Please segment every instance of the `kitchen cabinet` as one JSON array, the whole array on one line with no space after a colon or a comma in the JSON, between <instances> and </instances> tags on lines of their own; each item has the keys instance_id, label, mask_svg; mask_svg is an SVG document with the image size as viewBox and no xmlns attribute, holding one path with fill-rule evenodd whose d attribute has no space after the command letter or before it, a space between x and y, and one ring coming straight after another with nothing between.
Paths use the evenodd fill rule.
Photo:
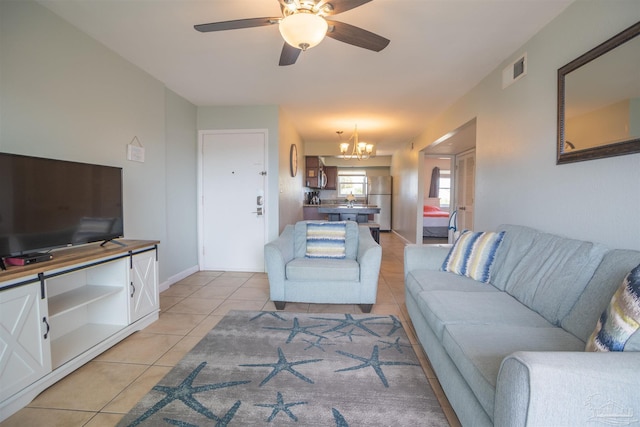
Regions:
<instances>
[{"instance_id":1,"label":"kitchen cabinet","mask_svg":"<svg viewBox=\"0 0 640 427\"><path fill-rule=\"evenodd\" d=\"M304 206L303 209L303 219L306 220L325 220L325 222L328 218L326 214L320 214L318 211L318 207L314 206Z\"/></svg>"},{"instance_id":2,"label":"kitchen cabinet","mask_svg":"<svg viewBox=\"0 0 640 427\"><path fill-rule=\"evenodd\" d=\"M305 183L307 187L312 188L322 188L323 181L322 183L323 170L324 166L322 161L320 157L314 156L306 156L305 161Z\"/></svg>"},{"instance_id":3,"label":"kitchen cabinet","mask_svg":"<svg viewBox=\"0 0 640 427\"><path fill-rule=\"evenodd\" d=\"M330 190L337 190L338 170L337 166L325 166L324 171L326 175L326 185L323 189Z\"/></svg>"}]
</instances>

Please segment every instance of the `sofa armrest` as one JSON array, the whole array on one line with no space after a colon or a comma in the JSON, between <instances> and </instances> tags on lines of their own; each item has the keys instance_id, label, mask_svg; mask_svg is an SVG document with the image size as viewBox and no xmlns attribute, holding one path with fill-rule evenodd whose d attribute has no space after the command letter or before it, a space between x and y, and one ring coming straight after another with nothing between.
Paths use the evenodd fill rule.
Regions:
<instances>
[{"instance_id":1,"label":"sofa armrest","mask_svg":"<svg viewBox=\"0 0 640 427\"><path fill-rule=\"evenodd\" d=\"M363 301L376 301L377 289L382 253L382 249L380 245L376 243L371 234L369 227L365 226L358 226L359 233L357 257L356 259L360 266L360 281L362 285L362 293L361 297Z\"/></svg>"},{"instance_id":2,"label":"sofa armrest","mask_svg":"<svg viewBox=\"0 0 640 427\"><path fill-rule=\"evenodd\" d=\"M280 236L276 239L266 244L264 248L265 267L267 272L270 286L271 299L275 301L282 301L284 298L284 282L286 278L285 270L286 264L294 258L294 225L287 225Z\"/></svg>"},{"instance_id":3,"label":"sofa armrest","mask_svg":"<svg viewBox=\"0 0 640 427\"><path fill-rule=\"evenodd\" d=\"M427 245L411 244L404 247L404 268L405 278L410 271L420 269L439 270L452 246L447 244Z\"/></svg>"},{"instance_id":4,"label":"sofa armrest","mask_svg":"<svg viewBox=\"0 0 640 427\"><path fill-rule=\"evenodd\" d=\"M618 352L604 353L582 352L516 352L504 359L498 375L495 399L494 422L496 426L587 425L591 423L627 425L640 420L640 400L638 396L640 381L640 352Z\"/></svg>"}]
</instances>

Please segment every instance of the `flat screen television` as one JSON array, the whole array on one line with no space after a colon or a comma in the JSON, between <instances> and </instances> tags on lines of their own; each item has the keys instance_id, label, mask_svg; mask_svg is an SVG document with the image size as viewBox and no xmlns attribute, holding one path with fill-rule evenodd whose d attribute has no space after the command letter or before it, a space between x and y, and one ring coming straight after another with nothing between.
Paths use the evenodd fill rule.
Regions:
<instances>
[{"instance_id":1,"label":"flat screen television","mask_svg":"<svg viewBox=\"0 0 640 427\"><path fill-rule=\"evenodd\" d=\"M0 258L29 254L55 248L101 241L109 241L123 236L122 168L34 157L14 154L0 153Z\"/></svg>"}]
</instances>

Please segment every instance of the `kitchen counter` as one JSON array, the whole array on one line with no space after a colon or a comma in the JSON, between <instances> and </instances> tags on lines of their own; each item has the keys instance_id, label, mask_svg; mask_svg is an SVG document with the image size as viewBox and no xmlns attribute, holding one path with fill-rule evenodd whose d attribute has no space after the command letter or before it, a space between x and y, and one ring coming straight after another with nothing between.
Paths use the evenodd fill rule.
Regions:
<instances>
[{"instance_id":1,"label":"kitchen counter","mask_svg":"<svg viewBox=\"0 0 640 427\"><path fill-rule=\"evenodd\" d=\"M374 214L380 212L380 207L373 205L355 205L352 207L345 205L317 205L319 213L351 213L356 212L360 214Z\"/></svg>"},{"instance_id":2,"label":"kitchen counter","mask_svg":"<svg viewBox=\"0 0 640 427\"><path fill-rule=\"evenodd\" d=\"M359 223L367 223L369 220L369 215L380 213L380 208L373 205L357 205L350 207L347 205L318 205L318 213L327 214L329 221L343 221L348 220L355 221Z\"/></svg>"}]
</instances>

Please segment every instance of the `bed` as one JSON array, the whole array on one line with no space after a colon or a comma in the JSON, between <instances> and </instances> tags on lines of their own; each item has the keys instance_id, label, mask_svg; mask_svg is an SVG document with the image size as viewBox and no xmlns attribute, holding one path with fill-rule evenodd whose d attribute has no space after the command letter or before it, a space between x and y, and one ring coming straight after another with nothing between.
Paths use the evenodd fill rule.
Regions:
<instances>
[{"instance_id":1,"label":"bed","mask_svg":"<svg viewBox=\"0 0 640 427\"><path fill-rule=\"evenodd\" d=\"M423 237L429 237L448 238L449 212L443 211L438 207L425 205L423 212Z\"/></svg>"}]
</instances>

